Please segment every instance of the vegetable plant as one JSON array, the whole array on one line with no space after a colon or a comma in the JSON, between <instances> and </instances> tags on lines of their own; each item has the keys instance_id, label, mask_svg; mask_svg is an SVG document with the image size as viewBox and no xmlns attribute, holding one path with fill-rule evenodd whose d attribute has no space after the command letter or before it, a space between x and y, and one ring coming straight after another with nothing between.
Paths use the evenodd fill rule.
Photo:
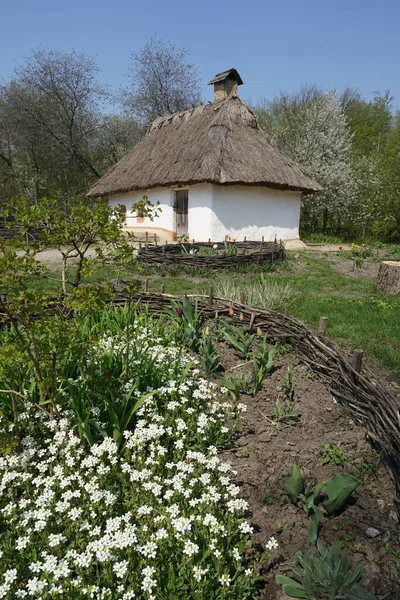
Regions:
<instances>
[{"instance_id":1,"label":"vegetable plant","mask_svg":"<svg viewBox=\"0 0 400 600\"><path fill-rule=\"evenodd\" d=\"M365 577L364 567L359 566L353 571L349 569L349 558L347 552L341 553L340 539L336 539L330 547L325 551L321 543L317 541L317 551L305 554L299 551L296 555L296 561L291 564L292 576L277 576L276 582L282 586L284 593L293 598L302 598L308 600L378 600L375 595L363 589L359 585Z\"/></svg>"},{"instance_id":2,"label":"vegetable plant","mask_svg":"<svg viewBox=\"0 0 400 600\"><path fill-rule=\"evenodd\" d=\"M313 487L309 482L306 486L304 471L294 464L292 470L292 476L283 475L284 487L286 493L296 506L301 501L301 508L303 509L310 521L310 526L309 539L312 544L316 543L323 515L318 505L318 498L325 488L325 495L327 498L321 505L329 516L338 514L345 508L352 493L359 486L359 482L352 474L339 474L331 478L326 482L319 482Z\"/></svg>"}]
</instances>

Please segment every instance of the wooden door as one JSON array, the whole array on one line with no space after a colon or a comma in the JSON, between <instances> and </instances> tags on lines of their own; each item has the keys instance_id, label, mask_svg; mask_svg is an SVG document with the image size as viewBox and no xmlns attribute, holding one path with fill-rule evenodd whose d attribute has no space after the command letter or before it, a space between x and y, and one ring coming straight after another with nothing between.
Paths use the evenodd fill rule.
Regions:
<instances>
[{"instance_id":1,"label":"wooden door","mask_svg":"<svg viewBox=\"0 0 400 600\"><path fill-rule=\"evenodd\" d=\"M184 190L176 190L175 193L174 203L175 221L175 229L177 237L183 235L188 234L188 189Z\"/></svg>"}]
</instances>

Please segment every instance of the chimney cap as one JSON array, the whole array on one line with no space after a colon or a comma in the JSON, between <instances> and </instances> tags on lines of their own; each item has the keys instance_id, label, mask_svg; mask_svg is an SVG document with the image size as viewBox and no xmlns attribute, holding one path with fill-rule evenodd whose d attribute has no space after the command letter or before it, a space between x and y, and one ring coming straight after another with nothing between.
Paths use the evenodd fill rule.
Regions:
<instances>
[{"instance_id":1,"label":"chimney cap","mask_svg":"<svg viewBox=\"0 0 400 600\"><path fill-rule=\"evenodd\" d=\"M233 80L237 82L237 85L241 85L244 83L243 82L237 70L233 68L217 74L216 74L214 78L213 78L209 81L208 85L213 84L224 81L228 79L229 79Z\"/></svg>"}]
</instances>

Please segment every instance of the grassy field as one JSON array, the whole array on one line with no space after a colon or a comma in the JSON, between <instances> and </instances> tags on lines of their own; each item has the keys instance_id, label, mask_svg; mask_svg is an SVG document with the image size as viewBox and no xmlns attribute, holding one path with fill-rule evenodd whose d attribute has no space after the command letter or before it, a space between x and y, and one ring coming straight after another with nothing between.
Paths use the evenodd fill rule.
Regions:
<instances>
[{"instance_id":1,"label":"grassy field","mask_svg":"<svg viewBox=\"0 0 400 600\"><path fill-rule=\"evenodd\" d=\"M279 297L279 289L284 291L281 304L277 298L274 308L283 310L284 301L289 301L290 313L312 328L317 329L320 316L328 317L328 336L349 350L360 348L364 350L366 358L373 357L389 370L394 378L400 381L400 297L377 293L375 279L376 271L372 261L365 264L359 272L352 272L352 263L347 259L342 259L340 255L323 255L307 253L290 256L286 265L276 271L262 275L255 273L230 273L227 286L226 274L220 272L202 276L161 276L153 275L149 282L149 291L159 291L162 283L166 292L174 294L207 293L209 285L227 287L231 287L233 282L245 292L258 286L263 282L274 284L278 292L274 295ZM337 268L342 266L346 267L346 272L340 272Z\"/></svg>"},{"instance_id":2,"label":"grassy field","mask_svg":"<svg viewBox=\"0 0 400 600\"><path fill-rule=\"evenodd\" d=\"M282 310L285 302L289 302L290 314L317 330L320 316L328 317L328 336L348 350L363 349L367 361L374 366L374 358L387 369L395 380L400 381L400 297L377 292L375 283L379 260L386 258L381 250L381 255L368 258L359 270L353 270L354 264L346 253L288 252L288 259L274 270L265 272L259 266L243 271L200 271L185 273L180 269L167 272L154 269L150 270L134 268L130 271L123 273L105 269L92 273L90 280L108 280L137 278L142 281L148 278L148 290L160 291L162 284L167 293L180 294L208 293L209 286L213 285L215 294L222 290L227 298L233 289L244 291L249 304L251 296L257 297L259 305L269 306L277 310ZM36 281L35 286L40 287L50 284Z\"/></svg>"}]
</instances>

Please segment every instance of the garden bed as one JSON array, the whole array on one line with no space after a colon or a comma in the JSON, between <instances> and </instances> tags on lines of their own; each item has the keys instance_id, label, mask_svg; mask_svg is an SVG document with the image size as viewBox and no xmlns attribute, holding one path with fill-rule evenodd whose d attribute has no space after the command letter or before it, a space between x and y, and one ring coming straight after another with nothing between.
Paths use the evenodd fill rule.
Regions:
<instances>
[{"instance_id":1,"label":"garden bed","mask_svg":"<svg viewBox=\"0 0 400 600\"><path fill-rule=\"evenodd\" d=\"M285 315L209 297L194 301L165 295L145 294L115 300L124 307L105 307L97 313L73 312L63 321L54 316L57 327L57 352L41 355L41 370L46 368L52 377L33 386L36 365L29 363L31 339L22 328L20 337L14 338L12 328L0 331L7 351L1 368L3 402L0 471L2 574L0 589L3 598L89 598L183 600L242 600L256 597L271 600L282 597L276 576L290 576L295 551L312 552L318 535L326 549L336 539L350 555L350 569L362 562L371 578L365 584L371 592L394 599L398 592L398 518L395 505L395 486L368 441L373 441L396 475L397 440L392 416L400 405L367 370L359 373L333 343ZM308 487L293 500L282 477L301 467ZM343 476L356 484L338 500L327 488ZM32 335L41 334L46 352L46 326L53 341L50 313L43 322L31 321ZM318 485L318 493L311 511L304 509L308 489ZM19 344L18 354L26 369L14 369L13 344ZM318 506L321 511L319 529L310 527ZM341 408L338 399L345 401L352 411ZM375 595L353 597L377 600ZM11 380L14 390L4 391ZM364 418L365 430L356 423Z\"/></svg>"},{"instance_id":2,"label":"garden bed","mask_svg":"<svg viewBox=\"0 0 400 600\"><path fill-rule=\"evenodd\" d=\"M259 598L273 600L281 598L281 587L274 582L277 575L290 574L289 564L297 551L307 552L312 549L309 540L309 523L304 512L292 503L284 492L282 474L291 474L293 463L304 469L307 481L314 483L324 481L338 473L345 472L362 478L363 482L354 495L354 502L339 516L327 519L320 531L319 538L326 549L337 537L348 552L353 566L363 563L370 578L367 588L383 597L397 599L400 590L397 584L400 575L398 562L400 549L395 487L379 458L379 454L372 450L365 430L354 421L351 414L338 404L323 381L291 352L285 352L274 360L274 372L264 381L262 390L254 397L244 394L241 400L248 407L237 436L235 449L219 455L237 471L236 480L241 489L241 497L248 501L251 521L254 528L253 541L263 546L273 533L279 543L272 562L264 573L265 587ZM291 425L277 422L272 413L278 399L283 397L282 384L288 366L292 371L294 402L299 404L300 419ZM226 370L225 375L249 372L249 364L238 367L244 361L231 349L220 343L218 350ZM376 537L372 538L367 534L374 529Z\"/></svg>"},{"instance_id":3,"label":"garden bed","mask_svg":"<svg viewBox=\"0 0 400 600\"><path fill-rule=\"evenodd\" d=\"M252 241L205 243L198 242L157 245L146 244L144 247L140 242L137 257L145 266L181 266L197 268L216 269L243 265L260 264L270 264L284 259L284 242L258 242Z\"/></svg>"}]
</instances>

